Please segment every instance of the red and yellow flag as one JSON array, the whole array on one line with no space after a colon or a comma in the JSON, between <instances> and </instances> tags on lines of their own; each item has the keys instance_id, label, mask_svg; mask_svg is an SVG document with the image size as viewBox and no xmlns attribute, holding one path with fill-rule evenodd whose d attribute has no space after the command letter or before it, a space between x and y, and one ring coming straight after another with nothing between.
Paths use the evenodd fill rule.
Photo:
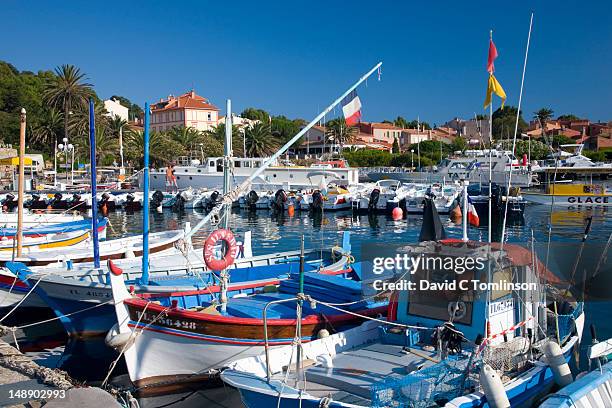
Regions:
<instances>
[{"instance_id":1,"label":"red and yellow flag","mask_svg":"<svg viewBox=\"0 0 612 408\"><path fill-rule=\"evenodd\" d=\"M497 50L494 43L491 37L490 42L488 55L487 70L489 73L489 77L485 100L484 104L484 108L486 108L491 104L492 100L492 94L494 93L502 99L502 103L501 108L503 109L504 103L505 105L506 95L504 89L494 75L494 61L498 55Z\"/></svg>"}]
</instances>

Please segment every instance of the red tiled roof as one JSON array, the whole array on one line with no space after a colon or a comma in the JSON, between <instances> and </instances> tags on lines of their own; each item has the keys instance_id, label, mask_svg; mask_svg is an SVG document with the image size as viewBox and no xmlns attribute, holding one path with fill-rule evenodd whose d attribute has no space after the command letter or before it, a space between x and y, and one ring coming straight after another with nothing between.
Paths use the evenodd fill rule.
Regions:
<instances>
[{"instance_id":1,"label":"red tiled roof","mask_svg":"<svg viewBox=\"0 0 612 408\"><path fill-rule=\"evenodd\" d=\"M220 111L217 107L209 103L207 99L201 96L197 95L193 90L177 97L172 96L166 99L152 105L152 110L155 111L169 110L185 108L207 110L213 110Z\"/></svg>"}]
</instances>

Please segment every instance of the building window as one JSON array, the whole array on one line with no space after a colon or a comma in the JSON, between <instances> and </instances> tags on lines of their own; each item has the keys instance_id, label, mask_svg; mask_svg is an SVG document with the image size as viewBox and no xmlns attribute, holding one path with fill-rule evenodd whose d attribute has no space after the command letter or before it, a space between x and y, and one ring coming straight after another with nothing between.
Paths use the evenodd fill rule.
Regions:
<instances>
[{"instance_id":1,"label":"building window","mask_svg":"<svg viewBox=\"0 0 612 408\"><path fill-rule=\"evenodd\" d=\"M208 113L207 118L208 116L208 121L211 121L212 119L212 114L210 113Z\"/></svg>"}]
</instances>

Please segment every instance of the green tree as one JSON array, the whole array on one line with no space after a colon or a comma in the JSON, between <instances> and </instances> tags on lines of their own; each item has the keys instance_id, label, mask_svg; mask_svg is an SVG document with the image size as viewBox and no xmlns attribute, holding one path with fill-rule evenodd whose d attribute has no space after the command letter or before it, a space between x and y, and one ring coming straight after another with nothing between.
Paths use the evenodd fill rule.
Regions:
<instances>
[{"instance_id":1,"label":"green tree","mask_svg":"<svg viewBox=\"0 0 612 408\"><path fill-rule=\"evenodd\" d=\"M387 151L368 149L360 149L355 151L348 151L344 152L344 156L351 167L371 167L390 166L391 164L392 155Z\"/></svg>"},{"instance_id":2,"label":"green tree","mask_svg":"<svg viewBox=\"0 0 612 408\"><path fill-rule=\"evenodd\" d=\"M573 114L563 114L565 115L560 115L558 118L558 120L565 121L577 121L581 119L577 116Z\"/></svg>"},{"instance_id":3,"label":"green tree","mask_svg":"<svg viewBox=\"0 0 612 408\"><path fill-rule=\"evenodd\" d=\"M574 144L576 141L566 136L562 135L556 135L552 137L552 143L553 147L556 147L560 145L567 144Z\"/></svg>"},{"instance_id":4,"label":"green tree","mask_svg":"<svg viewBox=\"0 0 612 408\"><path fill-rule=\"evenodd\" d=\"M269 124L271 119L269 113L264 110L250 107L244 110L240 115L241 117L246 118L252 120L258 120L263 123Z\"/></svg>"},{"instance_id":5,"label":"green tree","mask_svg":"<svg viewBox=\"0 0 612 408\"><path fill-rule=\"evenodd\" d=\"M275 152L278 147L278 143L273 137L271 133L271 129L269 125L265 123L257 123L254 125L246 129L245 132L246 152L249 157L263 157L268 156Z\"/></svg>"},{"instance_id":6,"label":"green tree","mask_svg":"<svg viewBox=\"0 0 612 408\"><path fill-rule=\"evenodd\" d=\"M344 118L338 118L330 120L326 123L326 127L325 136L335 144L340 145L340 151L343 151L343 147L345 144L353 142L355 137L358 133L358 128L355 126L347 126L346 122Z\"/></svg>"},{"instance_id":7,"label":"green tree","mask_svg":"<svg viewBox=\"0 0 612 408\"><path fill-rule=\"evenodd\" d=\"M188 127L180 126L178 127L174 127L168 131L169 136L175 141L181 144L185 148L189 150L193 150L196 145L201 141L203 133L192 127Z\"/></svg>"},{"instance_id":8,"label":"green tree","mask_svg":"<svg viewBox=\"0 0 612 408\"><path fill-rule=\"evenodd\" d=\"M467 141L464 137L460 136L457 136L452 142L450 146L452 152L459 151L463 152L467 149L468 145Z\"/></svg>"},{"instance_id":9,"label":"green tree","mask_svg":"<svg viewBox=\"0 0 612 408\"><path fill-rule=\"evenodd\" d=\"M518 108L511 106L505 106L503 109L499 108L493 114L493 121L492 128L493 138L498 140L511 138L514 136L514 132ZM528 125L522 117L522 115L519 115L518 130L517 135L519 135L527 129Z\"/></svg>"},{"instance_id":10,"label":"green tree","mask_svg":"<svg viewBox=\"0 0 612 408\"><path fill-rule=\"evenodd\" d=\"M163 132L151 132L149 136L149 154L152 167L157 167L164 166L176 160L177 157L186 154L185 150L183 146L171 138ZM143 167L144 137L143 131L137 130L131 130L126 134L125 143L127 147L126 152L126 158L134 163L139 167Z\"/></svg>"},{"instance_id":11,"label":"green tree","mask_svg":"<svg viewBox=\"0 0 612 408\"><path fill-rule=\"evenodd\" d=\"M61 111L51 108L48 111L41 123L32 126L30 133L31 137L30 141L37 145L44 146L46 147L45 151L50 152L54 152L54 147L62 133L63 115Z\"/></svg>"},{"instance_id":12,"label":"green tree","mask_svg":"<svg viewBox=\"0 0 612 408\"><path fill-rule=\"evenodd\" d=\"M272 117L271 122L271 130L272 134L279 142L283 144L290 140L294 136L299 132L299 131L306 123L304 120L300 119L291 120L284 116L280 115Z\"/></svg>"},{"instance_id":13,"label":"green tree","mask_svg":"<svg viewBox=\"0 0 612 408\"><path fill-rule=\"evenodd\" d=\"M402 116L398 116L393 122L394 126L404 129L409 127L409 122L404 118Z\"/></svg>"},{"instance_id":14,"label":"green tree","mask_svg":"<svg viewBox=\"0 0 612 408\"><path fill-rule=\"evenodd\" d=\"M542 108L535 112L534 113L534 119L538 120L542 125L544 127L547 121L548 122L553 116L554 112L552 109L548 108Z\"/></svg>"},{"instance_id":15,"label":"green tree","mask_svg":"<svg viewBox=\"0 0 612 408\"><path fill-rule=\"evenodd\" d=\"M64 135L68 138L69 119L68 119L71 109L85 106L89 98L94 96L93 85L83 82L86 78L84 73L81 73L80 69L72 65L63 65L55 69L56 74L46 85L43 96L45 100L49 105L58 109L62 109L64 116Z\"/></svg>"},{"instance_id":16,"label":"green tree","mask_svg":"<svg viewBox=\"0 0 612 408\"><path fill-rule=\"evenodd\" d=\"M205 144L208 146L210 151L214 151L219 153L212 154L209 151L208 156L219 156L223 154L223 149L225 137L225 124L221 123L209 130L203 132L203 137L208 139ZM245 129L233 124L232 129L232 148L234 156L244 156L243 148L245 135Z\"/></svg>"},{"instance_id":17,"label":"green tree","mask_svg":"<svg viewBox=\"0 0 612 408\"><path fill-rule=\"evenodd\" d=\"M400 148L399 143L397 137L395 137L393 142L392 149L392 153L396 153L394 154L400 153Z\"/></svg>"}]
</instances>

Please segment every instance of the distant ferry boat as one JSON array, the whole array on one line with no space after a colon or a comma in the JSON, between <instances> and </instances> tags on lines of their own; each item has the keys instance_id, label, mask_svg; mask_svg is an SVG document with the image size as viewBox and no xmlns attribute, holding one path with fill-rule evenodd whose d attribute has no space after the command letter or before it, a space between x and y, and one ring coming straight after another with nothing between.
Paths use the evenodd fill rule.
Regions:
<instances>
[{"instance_id":1,"label":"distant ferry boat","mask_svg":"<svg viewBox=\"0 0 612 408\"><path fill-rule=\"evenodd\" d=\"M348 167L344 161L331 161L314 164L309 167L274 164L266 169L259 178L255 180L253 184L263 187L277 186L283 188L310 188L325 185L329 182L334 182L340 185L352 185L358 183L358 169ZM212 157L207 159L202 165L199 160L192 160L189 165L180 165L173 167L179 189L191 187L195 189L212 189L219 190L223 188L223 157ZM263 165L267 158L232 158L233 166L231 177L233 185L239 184L252 174L255 170ZM166 173L166 168L151 169L150 176L150 185L153 190L167 190ZM142 174L140 182L142 186Z\"/></svg>"},{"instance_id":2,"label":"distant ferry boat","mask_svg":"<svg viewBox=\"0 0 612 408\"><path fill-rule=\"evenodd\" d=\"M600 184L552 184L547 187L546 193L530 192L522 192L523 196L526 201L543 204L549 204L571 206L585 205L588 206L612 206L612 186Z\"/></svg>"}]
</instances>

